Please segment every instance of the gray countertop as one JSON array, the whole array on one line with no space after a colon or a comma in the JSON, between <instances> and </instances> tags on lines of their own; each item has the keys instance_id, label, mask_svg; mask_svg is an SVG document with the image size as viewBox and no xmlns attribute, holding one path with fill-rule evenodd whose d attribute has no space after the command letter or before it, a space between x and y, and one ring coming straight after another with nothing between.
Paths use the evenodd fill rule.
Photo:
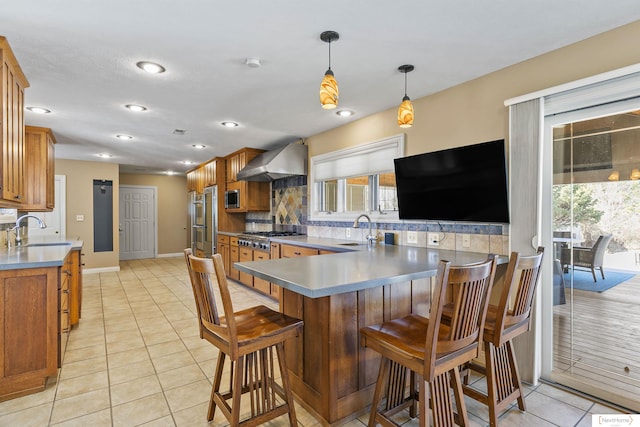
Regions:
<instances>
[{"instance_id":1,"label":"gray countertop","mask_svg":"<svg viewBox=\"0 0 640 427\"><path fill-rule=\"evenodd\" d=\"M407 246L379 245L369 248L365 245L349 246L340 245L344 241L303 236L299 237L271 239L271 241L315 248L347 251L339 253L315 256L234 263L235 268L263 279L305 296L314 298L361 290L374 287L432 276L436 274L439 260L451 261L454 266L484 261L488 254L431 249Z\"/></svg>"},{"instance_id":2,"label":"gray countertop","mask_svg":"<svg viewBox=\"0 0 640 427\"><path fill-rule=\"evenodd\" d=\"M61 266L65 258L70 251L80 249L84 243L76 238L67 238L59 236L30 238L21 246L0 249L0 270L6 270L30 268L51 267Z\"/></svg>"}]
</instances>

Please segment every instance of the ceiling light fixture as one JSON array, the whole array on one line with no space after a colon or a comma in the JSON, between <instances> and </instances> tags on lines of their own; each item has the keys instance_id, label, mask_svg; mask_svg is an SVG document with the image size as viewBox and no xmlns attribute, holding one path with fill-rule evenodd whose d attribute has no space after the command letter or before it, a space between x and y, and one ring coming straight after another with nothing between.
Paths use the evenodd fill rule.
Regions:
<instances>
[{"instance_id":1,"label":"ceiling light fixture","mask_svg":"<svg viewBox=\"0 0 640 427\"><path fill-rule=\"evenodd\" d=\"M398 70L405 75L405 93L402 102L399 107L398 112L398 125L402 128L407 128L411 127L414 121L414 111L413 106L410 99L407 95L407 73L408 73L414 70L414 66L407 64L399 67Z\"/></svg>"},{"instance_id":2,"label":"ceiling light fixture","mask_svg":"<svg viewBox=\"0 0 640 427\"><path fill-rule=\"evenodd\" d=\"M125 105L125 107L130 110L136 112L142 112L147 110L147 107L141 105L133 104L129 104Z\"/></svg>"},{"instance_id":3,"label":"ceiling light fixture","mask_svg":"<svg viewBox=\"0 0 640 427\"><path fill-rule=\"evenodd\" d=\"M41 107L26 107L26 109L32 112L39 114L47 114L51 113L51 110Z\"/></svg>"},{"instance_id":4,"label":"ceiling light fixture","mask_svg":"<svg viewBox=\"0 0 640 427\"><path fill-rule=\"evenodd\" d=\"M121 140L129 140L133 139L133 137L129 135L119 134L115 137Z\"/></svg>"},{"instance_id":5,"label":"ceiling light fixture","mask_svg":"<svg viewBox=\"0 0 640 427\"><path fill-rule=\"evenodd\" d=\"M331 42L339 40L339 34L334 31L324 31L320 36L321 40L329 44L329 65L320 86L320 91L319 93L321 105L323 109L333 109L337 107L339 95L338 85L333 72L331 69L331 49L330 51Z\"/></svg>"},{"instance_id":6,"label":"ceiling light fixture","mask_svg":"<svg viewBox=\"0 0 640 427\"><path fill-rule=\"evenodd\" d=\"M349 117L353 115L354 113L353 111L349 110L339 110L341 111L337 111L336 114L341 117Z\"/></svg>"},{"instance_id":7,"label":"ceiling light fixture","mask_svg":"<svg viewBox=\"0 0 640 427\"><path fill-rule=\"evenodd\" d=\"M99 157L104 158L109 158L114 157L110 154L106 153L102 153L98 154Z\"/></svg>"},{"instance_id":8,"label":"ceiling light fixture","mask_svg":"<svg viewBox=\"0 0 640 427\"><path fill-rule=\"evenodd\" d=\"M225 127L232 128L238 127L239 125L238 123L229 121L223 121L225 122L221 122L221 125Z\"/></svg>"},{"instance_id":9,"label":"ceiling light fixture","mask_svg":"<svg viewBox=\"0 0 640 427\"><path fill-rule=\"evenodd\" d=\"M261 64L261 62L259 58L246 58L245 63L249 68L259 68Z\"/></svg>"},{"instance_id":10,"label":"ceiling light fixture","mask_svg":"<svg viewBox=\"0 0 640 427\"><path fill-rule=\"evenodd\" d=\"M188 165L190 165L194 163L194 162L189 160L185 160L181 163Z\"/></svg>"},{"instance_id":11,"label":"ceiling light fixture","mask_svg":"<svg viewBox=\"0 0 640 427\"><path fill-rule=\"evenodd\" d=\"M156 74L162 73L166 71L164 67L162 65L155 63L147 61L141 61L137 63L136 62L136 66L145 71L149 73Z\"/></svg>"},{"instance_id":12,"label":"ceiling light fixture","mask_svg":"<svg viewBox=\"0 0 640 427\"><path fill-rule=\"evenodd\" d=\"M202 144L193 144L192 147L198 149L202 149L206 148L206 146Z\"/></svg>"}]
</instances>

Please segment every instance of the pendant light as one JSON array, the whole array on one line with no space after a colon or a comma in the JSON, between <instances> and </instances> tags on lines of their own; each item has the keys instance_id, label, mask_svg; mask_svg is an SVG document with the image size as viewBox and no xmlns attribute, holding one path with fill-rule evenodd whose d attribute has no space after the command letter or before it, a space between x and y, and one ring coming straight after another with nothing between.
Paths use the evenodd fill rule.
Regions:
<instances>
[{"instance_id":1,"label":"pendant light","mask_svg":"<svg viewBox=\"0 0 640 427\"><path fill-rule=\"evenodd\" d=\"M414 66L407 64L399 67L398 70L405 75L405 93L402 102L399 107L398 112L398 125L402 128L408 128L412 126L414 119L414 111L413 106L410 99L407 95L407 73L408 73L414 70Z\"/></svg>"},{"instance_id":2,"label":"pendant light","mask_svg":"<svg viewBox=\"0 0 640 427\"><path fill-rule=\"evenodd\" d=\"M337 82L331 69L331 53L330 48L331 42L339 40L339 34L334 31L323 31L320 36L321 40L329 44L329 66L321 83L319 93L321 105L323 109L333 109L337 107L339 94Z\"/></svg>"}]
</instances>

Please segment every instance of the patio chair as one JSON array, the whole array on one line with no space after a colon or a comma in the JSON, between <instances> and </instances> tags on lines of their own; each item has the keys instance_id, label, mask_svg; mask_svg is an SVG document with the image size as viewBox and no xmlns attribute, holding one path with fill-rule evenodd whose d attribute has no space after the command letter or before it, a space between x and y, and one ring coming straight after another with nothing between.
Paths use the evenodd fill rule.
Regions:
<instances>
[{"instance_id":1,"label":"patio chair","mask_svg":"<svg viewBox=\"0 0 640 427\"><path fill-rule=\"evenodd\" d=\"M571 257L571 248L563 248L561 255L561 262L564 268L571 265L575 268L576 267L590 269L593 276L594 282L598 282L595 271L596 267L600 270L603 281L605 278L603 267L603 259L605 251L612 238L611 234L606 235L600 235L595 243L592 247L574 246L573 249L573 260Z\"/></svg>"}]
</instances>

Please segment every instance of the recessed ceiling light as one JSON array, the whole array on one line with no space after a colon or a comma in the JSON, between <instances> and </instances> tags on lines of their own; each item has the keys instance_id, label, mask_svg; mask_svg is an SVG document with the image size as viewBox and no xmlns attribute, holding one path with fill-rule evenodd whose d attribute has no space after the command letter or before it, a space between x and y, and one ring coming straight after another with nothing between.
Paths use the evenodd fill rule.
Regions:
<instances>
[{"instance_id":1,"label":"recessed ceiling light","mask_svg":"<svg viewBox=\"0 0 640 427\"><path fill-rule=\"evenodd\" d=\"M98 154L99 157L104 158L109 158L114 157L110 154L106 153L102 153Z\"/></svg>"},{"instance_id":2,"label":"recessed ceiling light","mask_svg":"<svg viewBox=\"0 0 640 427\"><path fill-rule=\"evenodd\" d=\"M238 127L239 125L238 123L229 121L223 121L225 122L221 122L221 124L222 126L231 128Z\"/></svg>"},{"instance_id":3,"label":"recessed ceiling light","mask_svg":"<svg viewBox=\"0 0 640 427\"><path fill-rule=\"evenodd\" d=\"M133 137L129 135L119 134L115 137L121 140L129 140L133 139Z\"/></svg>"},{"instance_id":4,"label":"recessed ceiling light","mask_svg":"<svg viewBox=\"0 0 640 427\"><path fill-rule=\"evenodd\" d=\"M202 149L206 148L206 146L201 144L194 144L191 146L197 149Z\"/></svg>"},{"instance_id":5,"label":"recessed ceiling light","mask_svg":"<svg viewBox=\"0 0 640 427\"><path fill-rule=\"evenodd\" d=\"M176 174L175 173L174 171L168 170L170 171L166 171L166 174L171 176L172 175Z\"/></svg>"},{"instance_id":6,"label":"recessed ceiling light","mask_svg":"<svg viewBox=\"0 0 640 427\"><path fill-rule=\"evenodd\" d=\"M161 65L156 63L145 61L141 61L136 64L136 65L143 70L149 73L151 73L156 74L165 72L165 68Z\"/></svg>"},{"instance_id":7,"label":"recessed ceiling light","mask_svg":"<svg viewBox=\"0 0 640 427\"><path fill-rule=\"evenodd\" d=\"M353 111L347 110L339 110L341 111L337 111L336 114L342 117L349 117L353 115L354 113Z\"/></svg>"},{"instance_id":8,"label":"recessed ceiling light","mask_svg":"<svg viewBox=\"0 0 640 427\"><path fill-rule=\"evenodd\" d=\"M41 107L26 107L26 109L32 112L40 114L47 114L51 113L51 110Z\"/></svg>"},{"instance_id":9,"label":"recessed ceiling light","mask_svg":"<svg viewBox=\"0 0 640 427\"><path fill-rule=\"evenodd\" d=\"M189 160L186 160L181 163L188 165L194 164L194 162Z\"/></svg>"},{"instance_id":10,"label":"recessed ceiling light","mask_svg":"<svg viewBox=\"0 0 640 427\"><path fill-rule=\"evenodd\" d=\"M142 112L147 110L147 107L140 105L132 104L129 104L125 105L125 107L130 110L136 112Z\"/></svg>"}]
</instances>

